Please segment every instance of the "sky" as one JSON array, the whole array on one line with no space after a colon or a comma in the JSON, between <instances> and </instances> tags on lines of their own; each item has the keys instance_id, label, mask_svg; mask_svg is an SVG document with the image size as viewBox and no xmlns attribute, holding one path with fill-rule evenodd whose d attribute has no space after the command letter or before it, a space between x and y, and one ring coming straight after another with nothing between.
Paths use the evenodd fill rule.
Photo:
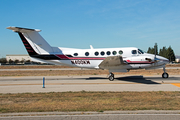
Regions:
<instances>
[{"instance_id":1,"label":"sky","mask_svg":"<svg viewBox=\"0 0 180 120\"><path fill-rule=\"evenodd\" d=\"M159 49L164 46L168 47L171 46L175 53L175 55L180 55L180 7L180 0L0 0L0 58L10 54L28 54L19 37L18 34L6 28L10 26L38 29L42 30L40 33L43 37L51 46L58 47L76 48L89 49L91 44L94 48L133 47L137 47L147 52L148 47L153 47L156 42Z\"/></svg>"}]
</instances>

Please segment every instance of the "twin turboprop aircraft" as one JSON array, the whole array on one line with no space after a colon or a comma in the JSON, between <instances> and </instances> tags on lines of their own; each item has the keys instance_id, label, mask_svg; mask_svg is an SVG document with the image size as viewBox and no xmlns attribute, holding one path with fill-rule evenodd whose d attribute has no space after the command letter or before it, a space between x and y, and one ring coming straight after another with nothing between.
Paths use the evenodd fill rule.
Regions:
<instances>
[{"instance_id":1,"label":"twin turboprop aircraft","mask_svg":"<svg viewBox=\"0 0 180 120\"><path fill-rule=\"evenodd\" d=\"M127 72L134 69L147 69L145 70L152 69L163 68L164 71L162 75L163 78L168 78L168 73L166 73L165 66L169 61L169 60L163 57L156 55L146 53L139 49L135 47L113 48L109 48L95 49L91 46L90 45L90 49L75 49L71 48L55 47L50 46L43 38L38 32L42 30L16 27L7 27L7 29L13 30L13 31L18 33L28 53L31 57L32 61L47 63L49 63L57 65L65 65L78 67L83 68L101 69L105 69L109 70L109 80L112 81L114 80L114 76L113 72Z\"/></svg>"}]
</instances>

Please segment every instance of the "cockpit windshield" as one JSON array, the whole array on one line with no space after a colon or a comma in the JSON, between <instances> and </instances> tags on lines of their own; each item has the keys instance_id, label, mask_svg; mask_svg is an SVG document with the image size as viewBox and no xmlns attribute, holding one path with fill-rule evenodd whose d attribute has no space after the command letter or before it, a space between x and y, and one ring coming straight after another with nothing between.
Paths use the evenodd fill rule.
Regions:
<instances>
[{"instance_id":1,"label":"cockpit windshield","mask_svg":"<svg viewBox=\"0 0 180 120\"><path fill-rule=\"evenodd\" d=\"M143 53L145 52L140 49L138 49L138 53L141 54L145 54Z\"/></svg>"}]
</instances>

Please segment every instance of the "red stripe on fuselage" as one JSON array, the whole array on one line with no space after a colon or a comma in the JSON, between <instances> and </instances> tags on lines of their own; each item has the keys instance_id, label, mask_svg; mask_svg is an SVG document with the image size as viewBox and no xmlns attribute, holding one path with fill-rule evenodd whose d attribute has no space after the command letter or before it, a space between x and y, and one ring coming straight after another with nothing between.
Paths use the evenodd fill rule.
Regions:
<instances>
[{"instance_id":1,"label":"red stripe on fuselage","mask_svg":"<svg viewBox=\"0 0 180 120\"><path fill-rule=\"evenodd\" d=\"M104 60L106 58L99 58L91 57L87 57L85 58L81 57L77 58L79 57L75 58L74 57L69 59L75 59L79 60L77 59L84 60L90 60L88 59L95 60Z\"/></svg>"},{"instance_id":2,"label":"red stripe on fuselage","mask_svg":"<svg viewBox=\"0 0 180 120\"><path fill-rule=\"evenodd\" d=\"M70 58L64 55L55 55L58 57L62 59L68 59Z\"/></svg>"},{"instance_id":3,"label":"red stripe on fuselage","mask_svg":"<svg viewBox=\"0 0 180 120\"><path fill-rule=\"evenodd\" d=\"M155 62L142 61L134 61L126 60L128 64L151 64Z\"/></svg>"},{"instance_id":4,"label":"red stripe on fuselage","mask_svg":"<svg viewBox=\"0 0 180 120\"><path fill-rule=\"evenodd\" d=\"M63 60L104 60L106 58L102 57L103 58L97 57L69 57L65 55L55 55L58 57Z\"/></svg>"},{"instance_id":5,"label":"red stripe on fuselage","mask_svg":"<svg viewBox=\"0 0 180 120\"><path fill-rule=\"evenodd\" d=\"M104 57L69 57L65 55L55 55L58 57L62 60L103 60L106 58ZM155 62L141 61L134 61L126 60L128 64L151 64Z\"/></svg>"}]
</instances>

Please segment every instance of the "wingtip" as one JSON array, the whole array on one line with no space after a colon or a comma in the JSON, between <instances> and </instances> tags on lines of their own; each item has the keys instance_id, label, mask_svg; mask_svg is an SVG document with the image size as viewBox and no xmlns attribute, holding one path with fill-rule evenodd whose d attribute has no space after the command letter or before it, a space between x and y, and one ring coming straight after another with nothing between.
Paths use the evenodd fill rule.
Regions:
<instances>
[{"instance_id":1,"label":"wingtip","mask_svg":"<svg viewBox=\"0 0 180 120\"><path fill-rule=\"evenodd\" d=\"M11 26L5 28L11 30L15 32L16 32L15 28L17 27Z\"/></svg>"},{"instance_id":2,"label":"wingtip","mask_svg":"<svg viewBox=\"0 0 180 120\"><path fill-rule=\"evenodd\" d=\"M10 29L15 27L12 26L8 26L10 27L6 27L6 29Z\"/></svg>"}]
</instances>

